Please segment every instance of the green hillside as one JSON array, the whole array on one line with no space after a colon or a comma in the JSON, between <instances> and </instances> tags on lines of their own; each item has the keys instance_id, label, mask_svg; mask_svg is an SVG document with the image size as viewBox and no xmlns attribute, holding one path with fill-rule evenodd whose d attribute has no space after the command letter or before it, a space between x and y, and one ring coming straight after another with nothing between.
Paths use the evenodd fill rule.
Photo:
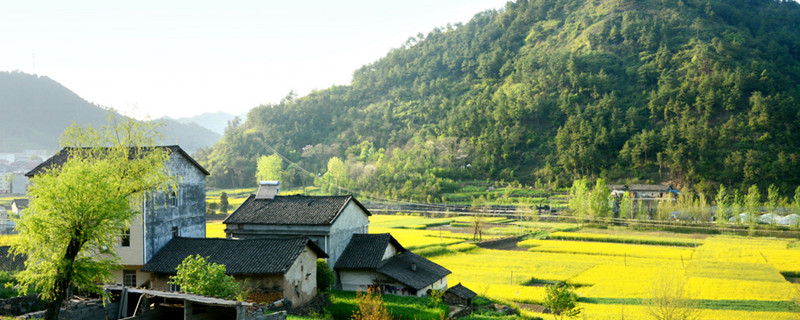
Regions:
<instances>
[{"instance_id":1,"label":"green hillside","mask_svg":"<svg viewBox=\"0 0 800 320\"><path fill-rule=\"evenodd\" d=\"M0 114L3 120L0 126L0 151L19 151L29 149L57 150L59 146L59 138L66 128L73 123L84 125L101 126L106 124L108 111L85 100L57 82L47 77L27 74L19 72L0 72ZM162 132L165 144L178 144L190 152L199 148L210 146L219 139L219 135L195 124L183 124L173 120L163 120L164 128Z\"/></svg>"},{"instance_id":2,"label":"green hillside","mask_svg":"<svg viewBox=\"0 0 800 320\"><path fill-rule=\"evenodd\" d=\"M303 97L289 96L277 105L262 105L251 110L244 123L231 123L220 143L200 152L200 160L212 173L210 184L221 187L253 185L257 157L277 151L298 165L287 168L282 180L289 184L309 184L309 175L298 167L323 176L323 181L390 197L434 201L466 179L499 179L530 184L538 180L566 183L579 176L604 177L613 182L660 181L708 192L721 183L738 188L745 185L774 183L789 194L800 181L800 5L793 1L753 0L534 0L509 3L503 10L479 13L465 25L450 25L411 39L379 60L354 71L352 84L317 91Z\"/></svg>"}]
</instances>

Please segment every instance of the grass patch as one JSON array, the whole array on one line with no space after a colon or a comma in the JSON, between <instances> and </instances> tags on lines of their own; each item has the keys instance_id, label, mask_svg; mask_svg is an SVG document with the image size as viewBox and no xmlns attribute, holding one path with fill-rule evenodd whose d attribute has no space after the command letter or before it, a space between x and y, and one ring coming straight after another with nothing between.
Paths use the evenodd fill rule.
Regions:
<instances>
[{"instance_id":1,"label":"grass patch","mask_svg":"<svg viewBox=\"0 0 800 320\"><path fill-rule=\"evenodd\" d=\"M438 303L428 297L416 297L387 295L383 295L382 298L388 310L394 319L403 320L440 320L442 315L446 315L448 311L448 307L443 303ZM334 319L349 319L357 309L356 296L356 292L349 292L333 290L329 292L330 296L331 304L327 309Z\"/></svg>"}]
</instances>

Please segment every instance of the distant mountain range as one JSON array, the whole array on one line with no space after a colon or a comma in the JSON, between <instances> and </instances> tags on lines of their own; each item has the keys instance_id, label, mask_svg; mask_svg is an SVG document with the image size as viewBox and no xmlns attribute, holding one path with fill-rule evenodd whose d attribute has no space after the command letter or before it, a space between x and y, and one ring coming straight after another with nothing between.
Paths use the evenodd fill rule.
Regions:
<instances>
[{"instance_id":1,"label":"distant mountain range","mask_svg":"<svg viewBox=\"0 0 800 320\"><path fill-rule=\"evenodd\" d=\"M59 83L45 76L40 76L17 72L0 72L0 138L0 151L18 151L28 149L58 150L59 146L59 139L64 130L73 123L84 125L100 126L106 124L107 110L87 101ZM165 144L178 144L191 153L198 149L212 145L219 140L221 135L195 123L184 123L176 120L162 119L166 128L163 133Z\"/></svg>"},{"instance_id":2,"label":"distant mountain range","mask_svg":"<svg viewBox=\"0 0 800 320\"><path fill-rule=\"evenodd\" d=\"M197 124L205 128L222 135L230 120L231 120L236 116L223 112L216 112L212 113L203 113L203 114L191 117L182 117L177 119L166 117L161 119L169 119L185 124ZM242 119L244 116L240 116Z\"/></svg>"}]
</instances>

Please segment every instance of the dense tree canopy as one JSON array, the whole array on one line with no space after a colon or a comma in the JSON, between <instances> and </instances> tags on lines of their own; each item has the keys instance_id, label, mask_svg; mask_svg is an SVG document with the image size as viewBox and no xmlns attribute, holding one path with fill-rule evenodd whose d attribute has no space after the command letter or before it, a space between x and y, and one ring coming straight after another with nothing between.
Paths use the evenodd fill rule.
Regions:
<instances>
[{"instance_id":1,"label":"dense tree canopy","mask_svg":"<svg viewBox=\"0 0 800 320\"><path fill-rule=\"evenodd\" d=\"M491 178L509 181L570 181L579 177L605 177L609 182L664 181L710 194L722 184L738 190L757 183L763 190L772 183L787 196L800 181L800 5L792 1L760 0L518 0L501 10L481 12L465 25L450 25L413 38L381 59L355 71L351 85L330 87L296 99L292 96L275 105L262 105L251 110L244 123L232 122L220 143L199 153L200 161L212 171L210 184L223 187L242 185L253 176L257 159L265 150L275 150L311 172L324 175L329 158L340 157L347 168L350 187L390 197L435 201L461 179ZM291 183L306 184L309 175L297 174Z\"/></svg>"}]
</instances>

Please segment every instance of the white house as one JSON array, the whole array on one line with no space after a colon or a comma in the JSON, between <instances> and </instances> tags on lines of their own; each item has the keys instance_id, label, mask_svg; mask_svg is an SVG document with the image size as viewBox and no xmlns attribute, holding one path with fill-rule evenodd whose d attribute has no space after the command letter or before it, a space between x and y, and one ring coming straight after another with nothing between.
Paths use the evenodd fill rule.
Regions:
<instances>
[{"instance_id":1,"label":"white house","mask_svg":"<svg viewBox=\"0 0 800 320\"><path fill-rule=\"evenodd\" d=\"M443 290L447 288L447 277L451 271L425 258L408 251L394 238L389 233L384 234L355 234L334 267L337 277L337 288L348 291L364 291L371 287L377 288L384 293L399 295L424 296L431 290Z\"/></svg>"}]
</instances>

